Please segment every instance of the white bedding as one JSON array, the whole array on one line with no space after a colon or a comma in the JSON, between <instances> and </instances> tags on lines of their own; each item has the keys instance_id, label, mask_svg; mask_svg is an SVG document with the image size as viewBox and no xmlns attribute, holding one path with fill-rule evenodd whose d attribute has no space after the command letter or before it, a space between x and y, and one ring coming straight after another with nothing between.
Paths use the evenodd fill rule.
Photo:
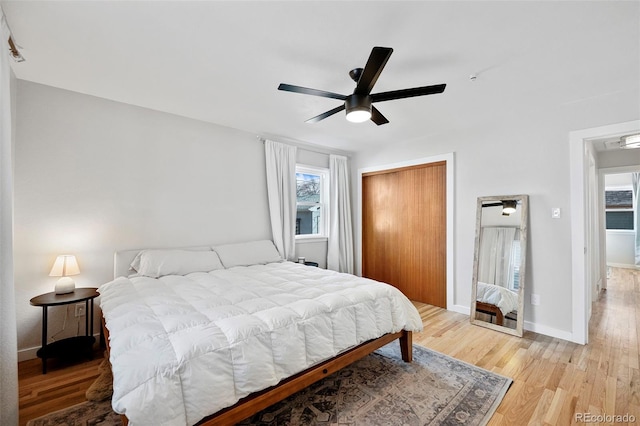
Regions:
<instances>
[{"instance_id":1,"label":"white bedding","mask_svg":"<svg viewBox=\"0 0 640 426\"><path fill-rule=\"evenodd\" d=\"M513 311L517 311L518 307L518 293L497 285L479 282L477 284L477 291L476 300L494 305L498 307L504 315L505 315Z\"/></svg>"},{"instance_id":2,"label":"white bedding","mask_svg":"<svg viewBox=\"0 0 640 426\"><path fill-rule=\"evenodd\" d=\"M395 287L371 280L290 262L281 262L195 273L183 276L117 278L99 288L102 309L110 335L110 357L114 378L113 409L129 417L130 425L175 425L194 424L204 417L233 404L248 394L276 384L281 380L365 341L402 330L422 331L421 318L412 303Z\"/></svg>"}]
</instances>

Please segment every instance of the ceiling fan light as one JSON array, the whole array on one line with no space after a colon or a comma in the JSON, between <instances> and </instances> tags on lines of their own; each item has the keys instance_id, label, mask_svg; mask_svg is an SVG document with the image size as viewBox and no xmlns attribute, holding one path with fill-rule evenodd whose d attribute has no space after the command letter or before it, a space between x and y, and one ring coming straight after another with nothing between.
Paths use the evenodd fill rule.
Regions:
<instances>
[{"instance_id":1,"label":"ceiling fan light","mask_svg":"<svg viewBox=\"0 0 640 426\"><path fill-rule=\"evenodd\" d=\"M371 100L370 96L366 95L353 94L353 95L348 96L345 102L346 117L349 122L360 123L369 120L371 117Z\"/></svg>"},{"instance_id":2,"label":"ceiling fan light","mask_svg":"<svg viewBox=\"0 0 640 426\"><path fill-rule=\"evenodd\" d=\"M356 123L360 123L369 120L371 117L371 113L368 109L364 108L365 109L354 109L348 112L347 111L346 117L348 121Z\"/></svg>"},{"instance_id":3,"label":"ceiling fan light","mask_svg":"<svg viewBox=\"0 0 640 426\"><path fill-rule=\"evenodd\" d=\"M515 213L517 205L517 201L515 200L503 200L502 203L503 205L502 214L507 216L513 213Z\"/></svg>"},{"instance_id":4,"label":"ceiling fan light","mask_svg":"<svg viewBox=\"0 0 640 426\"><path fill-rule=\"evenodd\" d=\"M639 148L640 148L640 134L631 134L633 135L628 135L621 137L620 142L620 147L624 149Z\"/></svg>"}]
</instances>

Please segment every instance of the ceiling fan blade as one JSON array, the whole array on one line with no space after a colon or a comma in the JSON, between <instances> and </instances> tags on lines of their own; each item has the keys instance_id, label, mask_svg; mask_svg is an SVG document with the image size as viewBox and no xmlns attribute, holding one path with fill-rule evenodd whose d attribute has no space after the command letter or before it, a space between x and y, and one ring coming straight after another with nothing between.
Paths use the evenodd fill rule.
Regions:
<instances>
[{"instance_id":1,"label":"ceiling fan blade","mask_svg":"<svg viewBox=\"0 0 640 426\"><path fill-rule=\"evenodd\" d=\"M372 121L379 126L385 124L389 122L379 111L379 110L372 106L372 110L371 121Z\"/></svg>"},{"instance_id":2,"label":"ceiling fan blade","mask_svg":"<svg viewBox=\"0 0 640 426\"><path fill-rule=\"evenodd\" d=\"M392 91L379 93L370 95L372 102L379 102L398 99L427 95L442 93L445 90L446 84L441 84L437 85L428 86Z\"/></svg>"},{"instance_id":3,"label":"ceiling fan blade","mask_svg":"<svg viewBox=\"0 0 640 426\"><path fill-rule=\"evenodd\" d=\"M345 109L345 105L343 103L342 105L317 116L314 117L307 120L306 119L306 123L314 123L318 122L339 112Z\"/></svg>"},{"instance_id":4,"label":"ceiling fan blade","mask_svg":"<svg viewBox=\"0 0 640 426\"><path fill-rule=\"evenodd\" d=\"M374 47L366 64L363 70L354 93L364 95L369 95L393 51L393 48L378 47Z\"/></svg>"},{"instance_id":5,"label":"ceiling fan blade","mask_svg":"<svg viewBox=\"0 0 640 426\"><path fill-rule=\"evenodd\" d=\"M281 83L278 88L278 90L286 91L310 95L337 99L341 100L345 100L347 96L331 92L292 85Z\"/></svg>"}]
</instances>

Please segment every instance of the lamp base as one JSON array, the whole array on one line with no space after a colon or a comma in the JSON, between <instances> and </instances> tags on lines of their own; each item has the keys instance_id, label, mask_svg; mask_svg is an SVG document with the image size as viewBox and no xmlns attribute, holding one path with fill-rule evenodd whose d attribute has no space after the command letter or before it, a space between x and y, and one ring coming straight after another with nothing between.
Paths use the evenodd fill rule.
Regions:
<instances>
[{"instance_id":1,"label":"lamp base","mask_svg":"<svg viewBox=\"0 0 640 426\"><path fill-rule=\"evenodd\" d=\"M75 283L73 279L69 277L61 277L57 282L54 290L56 294L65 294L73 292L75 289Z\"/></svg>"}]
</instances>

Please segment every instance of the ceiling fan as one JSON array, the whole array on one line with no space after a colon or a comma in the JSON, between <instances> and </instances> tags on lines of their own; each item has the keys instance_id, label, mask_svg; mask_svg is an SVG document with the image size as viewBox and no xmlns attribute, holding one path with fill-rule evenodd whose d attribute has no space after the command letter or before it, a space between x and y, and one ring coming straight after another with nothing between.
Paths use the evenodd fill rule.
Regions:
<instances>
[{"instance_id":1,"label":"ceiling fan","mask_svg":"<svg viewBox=\"0 0 640 426\"><path fill-rule=\"evenodd\" d=\"M441 93L445 90L446 84L440 84L371 94L371 91L393 51L393 48L381 47L374 47L364 68L355 68L349 72L350 77L356 82L356 87L352 95L346 95L282 83L277 89L280 90L342 100L343 104L322 114L306 120L307 123L315 123L346 109L346 119L353 122L363 122L370 119L379 126L390 122L371 104L378 102Z\"/></svg>"}]
</instances>

